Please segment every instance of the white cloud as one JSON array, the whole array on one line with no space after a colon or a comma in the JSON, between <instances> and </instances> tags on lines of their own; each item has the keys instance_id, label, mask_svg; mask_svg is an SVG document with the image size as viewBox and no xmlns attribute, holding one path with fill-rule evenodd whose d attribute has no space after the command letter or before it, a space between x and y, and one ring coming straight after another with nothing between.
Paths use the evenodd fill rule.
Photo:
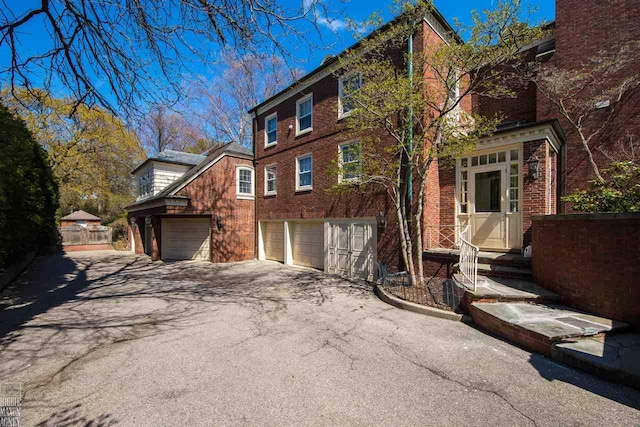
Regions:
<instances>
[{"instance_id":1,"label":"white cloud","mask_svg":"<svg viewBox=\"0 0 640 427\"><path fill-rule=\"evenodd\" d=\"M331 18L322 14L317 10L316 5L320 3L320 0L302 0L303 11L307 12L313 10L313 14L317 24L324 27L328 28L333 31L338 31L346 29L348 25L346 21L336 18Z\"/></svg>"},{"instance_id":2,"label":"white cloud","mask_svg":"<svg viewBox=\"0 0 640 427\"><path fill-rule=\"evenodd\" d=\"M316 15L316 20L319 25L323 25L332 30L335 31L343 30L347 28L347 22L343 20L337 19L333 19L321 16Z\"/></svg>"}]
</instances>

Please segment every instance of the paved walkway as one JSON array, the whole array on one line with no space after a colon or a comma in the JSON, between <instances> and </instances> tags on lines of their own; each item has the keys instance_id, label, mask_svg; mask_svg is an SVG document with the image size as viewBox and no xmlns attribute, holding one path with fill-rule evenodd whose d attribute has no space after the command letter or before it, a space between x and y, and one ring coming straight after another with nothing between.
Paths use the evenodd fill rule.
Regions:
<instances>
[{"instance_id":1,"label":"paved walkway","mask_svg":"<svg viewBox=\"0 0 640 427\"><path fill-rule=\"evenodd\" d=\"M23 425L139 425L460 425L471 426L640 425L640 392L573 370L482 333L466 325L398 310L376 299L368 287L309 270L287 267L271 262L251 262L223 265L191 262L151 263L145 258L110 251L73 253L40 259L17 287L6 289L0 297L0 382L22 382L24 394Z\"/></svg>"}]
</instances>

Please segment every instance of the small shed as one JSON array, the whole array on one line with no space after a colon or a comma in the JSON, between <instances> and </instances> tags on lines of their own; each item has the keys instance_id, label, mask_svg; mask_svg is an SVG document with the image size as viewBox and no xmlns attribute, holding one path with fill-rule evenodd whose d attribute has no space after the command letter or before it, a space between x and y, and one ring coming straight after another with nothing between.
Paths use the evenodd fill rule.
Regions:
<instances>
[{"instance_id":1,"label":"small shed","mask_svg":"<svg viewBox=\"0 0 640 427\"><path fill-rule=\"evenodd\" d=\"M97 226L101 225L101 218L91 214L82 210L78 210L60 219L60 226L62 227L79 226L83 227L92 226Z\"/></svg>"}]
</instances>

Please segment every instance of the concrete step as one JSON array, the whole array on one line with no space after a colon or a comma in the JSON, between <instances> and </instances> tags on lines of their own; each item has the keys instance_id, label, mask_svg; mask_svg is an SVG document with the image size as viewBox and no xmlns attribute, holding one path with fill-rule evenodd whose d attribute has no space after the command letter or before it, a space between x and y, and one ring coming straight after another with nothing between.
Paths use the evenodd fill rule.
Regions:
<instances>
[{"instance_id":1,"label":"concrete step","mask_svg":"<svg viewBox=\"0 0 640 427\"><path fill-rule=\"evenodd\" d=\"M565 306L550 304L538 304L518 302L514 303L498 303L474 302L467 307L475 323L480 327L529 349L551 357L554 344L565 340L592 336L627 329L628 324L621 322L591 315Z\"/></svg>"},{"instance_id":2,"label":"concrete step","mask_svg":"<svg viewBox=\"0 0 640 427\"><path fill-rule=\"evenodd\" d=\"M485 264L478 262L478 274L486 276L501 277L524 279L531 279L533 275L531 268L501 264Z\"/></svg>"},{"instance_id":3,"label":"concrete step","mask_svg":"<svg viewBox=\"0 0 640 427\"><path fill-rule=\"evenodd\" d=\"M532 281L512 278L498 277L478 276L478 283L475 290L466 288L466 297L469 302L544 302L549 303L560 302L561 298L558 294L539 286ZM455 274L454 279L459 283L463 283L460 274Z\"/></svg>"},{"instance_id":4,"label":"concrete step","mask_svg":"<svg viewBox=\"0 0 640 427\"><path fill-rule=\"evenodd\" d=\"M629 385L636 388L640 388L640 333L616 333L603 336L580 339L567 342L555 343L552 349L552 357L560 362L578 369L586 371L613 381Z\"/></svg>"}]
</instances>

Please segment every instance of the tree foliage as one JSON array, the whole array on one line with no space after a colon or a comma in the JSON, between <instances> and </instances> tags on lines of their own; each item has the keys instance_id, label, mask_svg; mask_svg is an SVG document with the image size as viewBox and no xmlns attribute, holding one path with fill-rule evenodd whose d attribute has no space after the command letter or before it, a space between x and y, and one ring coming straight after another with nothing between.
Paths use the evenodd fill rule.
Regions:
<instances>
[{"instance_id":1,"label":"tree foliage","mask_svg":"<svg viewBox=\"0 0 640 427\"><path fill-rule=\"evenodd\" d=\"M352 107L345 120L348 133L360 141L359 180L342 180L332 191L352 191L355 186L376 186L385 190L393 203L400 230L403 259L412 280L422 280L422 231L424 226L423 209L428 176L430 169L474 148L478 138L493 131L499 120L472 114L462 107L472 93L495 97L513 96L512 91L506 83L513 73L511 64L519 62L521 48L541 36L541 31L523 23L521 6L518 0L499 2L495 9L473 14L471 27L458 29L468 38L464 43L455 33L446 34L443 42L416 43L412 53L408 53L408 41L418 33L425 16L433 11L432 2L422 0L415 3L401 2L399 16L389 25L375 32L339 58L337 77L361 76L361 86L348 92L347 101ZM364 25L380 25L378 14ZM340 164L333 172L340 175ZM409 73L409 63L414 71Z\"/></svg>"},{"instance_id":2,"label":"tree foliage","mask_svg":"<svg viewBox=\"0 0 640 427\"><path fill-rule=\"evenodd\" d=\"M31 91L22 90L18 93L19 101L4 91L4 98L10 109L22 118L36 141L42 145L48 154L47 159L60 186L60 209L62 214L67 214L77 209L83 209L101 216L107 221L122 214L125 206L133 200L134 194L130 175L130 171L145 158L144 153L135 134L128 129L125 124L102 108L76 104L74 99L52 97L45 90ZM71 110L75 110L75 114L70 116Z\"/></svg>"},{"instance_id":3,"label":"tree foliage","mask_svg":"<svg viewBox=\"0 0 640 427\"><path fill-rule=\"evenodd\" d=\"M604 178L592 180L588 189L564 197L562 201L572 203L573 211L594 213L601 212L613 212L617 213L640 212L640 164L630 161L612 162L609 168L603 171Z\"/></svg>"},{"instance_id":4,"label":"tree foliage","mask_svg":"<svg viewBox=\"0 0 640 427\"><path fill-rule=\"evenodd\" d=\"M7 108L0 104L0 178L0 241L0 268L18 261L30 251L37 251L57 243L57 231L55 221L55 214L58 207L58 188L48 161L47 153L33 137L23 121L13 116Z\"/></svg>"}]
</instances>

